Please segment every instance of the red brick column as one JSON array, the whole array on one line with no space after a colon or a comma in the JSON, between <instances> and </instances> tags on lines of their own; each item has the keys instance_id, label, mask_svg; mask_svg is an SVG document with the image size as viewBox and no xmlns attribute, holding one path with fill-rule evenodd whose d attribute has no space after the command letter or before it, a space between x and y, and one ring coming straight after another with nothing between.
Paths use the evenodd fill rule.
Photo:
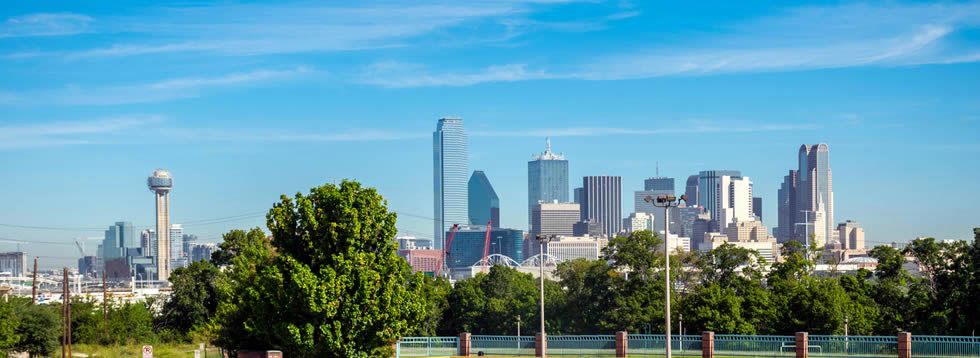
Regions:
<instances>
[{"instance_id":1,"label":"red brick column","mask_svg":"<svg viewBox=\"0 0 980 358\"><path fill-rule=\"evenodd\" d=\"M625 331L620 331L616 333L616 357L628 357L628 333Z\"/></svg>"},{"instance_id":2,"label":"red brick column","mask_svg":"<svg viewBox=\"0 0 980 358\"><path fill-rule=\"evenodd\" d=\"M898 334L897 338L898 358L911 358L911 350L912 340L910 332L902 332Z\"/></svg>"},{"instance_id":3,"label":"red brick column","mask_svg":"<svg viewBox=\"0 0 980 358\"><path fill-rule=\"evenodd\" d=\"M546 357L547 343L546 334L542 333L537 333L536 336L536 354L535 352L536 357Z\"/></svg>"},{"instance_id":4,"label":"red brick column","mask_svg":"<svg viewBox=\"0 0 980 358\"><path fill-rule=\"evenodd\" d=\"M714 337L714 332L707 331L702 333L702 358L714 358L714 350L715 346Z\"/></svg>"},{"instance_id":5,"label":"red brick column","mask_svg":"<svg viewBox=\"0 0 980 358\"><path fill-rule=\"evenodd\" d=\"M808 332L797 332L795 336L795 346L796 358L808 358Z\"/></svg>"},{"instance_id":6,"label":"red brick column","mask_svg":"<svg viewBox=\"0 0 980 358\"><path fill-rule=\"evenodd\" d=\"M461 333L459 336L459 355L466 357L470 356L471 352L471 333Z\"/></svg>"}]
</instances>

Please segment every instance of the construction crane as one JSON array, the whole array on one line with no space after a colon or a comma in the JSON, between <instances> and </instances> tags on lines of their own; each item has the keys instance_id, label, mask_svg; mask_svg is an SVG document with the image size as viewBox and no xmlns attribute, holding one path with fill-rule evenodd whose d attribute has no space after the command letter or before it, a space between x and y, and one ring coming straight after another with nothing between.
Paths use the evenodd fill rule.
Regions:
<instances>
[{"instance_id":1,"label":"construction crane","mask_svg":"<svg viewBox=\"0 0 980 358\"><path fill-rule=\"evenodd\" d=\"M460 226L458 224L454 224L447 238L445 246L440 259L441 261L439 265L435 274L437 276L439 276L442 270L446 269L448 273L448 264L446 263L446 259L449 253L454 236Z\"/></svg>"},{"instance_id":2,"label":"construction crane","mask_svg":"<svg viewBox=\"0 0 980 358\"><path fill-rule=\"evenodd\" d=\"M483 264L482 269L483 273L487 273L488 260L488 256L490 243L490 239L492 226L492 220L489 220L486 228L486 232L483 250L483 258L482 260Z\"/></svg>"},{"instance_id":3,"label":"construction crane","mask_svg":"<svg viewBox=\"0 0 980 358\"><path fill-rule=\"evenodd\" d=\"M86 257L87 255L84 248L83 244L80 243L80 239L79 238L75 238L75 244L78 249L80 253L82 258Z\"/></svg>"}]
</instances>

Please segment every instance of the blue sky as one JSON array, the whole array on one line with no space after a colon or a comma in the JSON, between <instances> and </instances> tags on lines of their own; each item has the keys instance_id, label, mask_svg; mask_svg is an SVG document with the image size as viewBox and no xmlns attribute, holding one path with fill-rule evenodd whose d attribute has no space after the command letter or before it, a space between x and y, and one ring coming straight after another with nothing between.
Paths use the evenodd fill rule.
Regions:
<instances>
[{"instance_id":1,"label":"blue sky","mask_svg":"<svg viewBox=\"0 0 980 358\"><path fill-rule=\"evenodd\" d=\"M98 237L111 222L127 219L143 229L153 226L153 195L145 188L145 177L158 166L173 172L172 221L210 242L229 229L264 226L263 212L280 196L342 178L353 178L378 188L401 217L397 226L405 233L431 236L431 133L440 116L462 116L470 138L470 170L485 170L501 199L503 225L526 229L526 160L543 149L545 135L570 161L571 175L623 175L625 216L632 207L631 196L659 163L661 174L682 179L704 169L739 169L754 181L756 194L763 196L765 225L776 225L775 193L802 143L829 143L837 220L859 220L872 243L908 240L920 235L954 240L968 237L980 211L980 140L980 2L791 3L705 2L688 7L625 1L501 1L390 2L282 3L244 2L8 3L0 11L0 223L0 239L34 241L22 247L51 266L74 263L73 237ZM16 249L16 244L0 241L0 250Z\"/></svg>"}]
</instances>

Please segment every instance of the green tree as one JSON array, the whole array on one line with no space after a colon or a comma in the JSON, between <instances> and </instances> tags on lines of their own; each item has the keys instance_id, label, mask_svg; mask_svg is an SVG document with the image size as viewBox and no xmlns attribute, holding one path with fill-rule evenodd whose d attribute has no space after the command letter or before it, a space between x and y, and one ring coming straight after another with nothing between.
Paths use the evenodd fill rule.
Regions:
<instances>
[{"instance_id":1,"label":"green tree","mask_svg":"<svg viewBox=\"0 0 980 358\"><path fill-rule=\"evenodd\" d=\"M159 341L158 337L153 329L153 313L146 304L140 303L134 303L116 304L110 303L110 312L108 312L108 318L109 344L126 345L151 344Z\"/></svg>"},{"instance_id":2,"label":"green tree","mask_svg":"<svg viewBox=\"0 0 980 358\"><path fill-rule=\"evenodd\" d=\"M52 355L58 348L60 344L61 330L62 325L60 321L61 317L55 312L55 308L44 305L23 305L19 311L17 320L20 322L14 333L20 338L14 348L15 351L26 352L33 357L37 356Z\"/></svg>"},{"instance_id":3,"label":"green tree","mask_svg":"<svg viewBox=\"0 0 980 358\"><path fill-rule=\"evenodd\" d=\"M223 241L219 246L219 250L213 253L210 262L216 266L232 265L235 263L234 258L243 257L246 262L257 264L267 261L273 254L270 241L266 237L264 233L260 228L256 227L248 231L242 230L232 230L223 235Z\"/></svg>"},{"instance_id":4,"label":"green tree","mask_svg":"<svg viewBox=\"0 0 980 358\"><path fill-rule=\"evenodd\" d=\"M72 298L71 308L72 344L99 344L104 342L103 317L101 304L97 304L93 301L89 300L88 301L78 298Z\"/></svg>"},{"instance_id":5,"label":"green tree","mask_svg":"<svg viewBox=\"0 0 980 358\"><path fill-rule=\"evenodd\" d=\"M6 357L18 342L20 337L17 333L19 323L14 310L13 304L5 301L0 301L0 357Z\"/></svg>"},{"instance_id":6,"label":"green tree","mask_svg":"<svg viewBox=\"0 0 980 358\"><path fill-rule=\"evenodd\" d=\"M222 335L228 348L279 348L287 355L299 357L381 357L391 355L391 344L423 321L425 309L422 293L422 274L413 275L406 261L396 255L397 246L394 242L396 214L387 211L386 202L374 189L364 188L357 182L345 181L338 186L326 185L311 189L308 195L297 193L293 200L283 195L267 216L267 225L272 234L272 245L278 254L268 264L258 263L255 275L237 278L234 308L226 325L240 330L241 336L229 336L226 330Z\"/></svg>"},{"instance_id":7,"label":"green tree","mask_svg":"<svg viewBox=\"0 0 980 358\"><path fill-rule=\"evenodd\" d=\"M422 323L412 329L407 335L416 336L451 336L459 333L454 331L443 329L442 325L443 317L449 306L447 297L452 291L452 286L447 278L441 277L430 277L426 276L423 280L422 294L426 303L426 316Z\"/></svg>"},{"instance_id":8,"label":"green tree","mask_svg":"<svg viewBox=\"0 0 980 358\"><path fill-rule=\"evenodd\" d=\"M218 308L219 302L223 299L222 295L229 291L227 278L219 268L206 261L196 261L185 267L178 268L170 275L170 280L172 291L163 307L161 314L157 316L155 325L158 330L167 329L180 333L187 333L207 325L213 320Z\"/></svg>"}]
</instances>

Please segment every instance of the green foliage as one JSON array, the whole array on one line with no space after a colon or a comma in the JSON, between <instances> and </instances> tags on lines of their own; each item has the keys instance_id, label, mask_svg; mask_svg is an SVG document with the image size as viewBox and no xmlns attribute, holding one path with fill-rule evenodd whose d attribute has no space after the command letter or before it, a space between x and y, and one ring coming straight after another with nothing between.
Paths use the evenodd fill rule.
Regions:
<instances>
[{"instance_id":1,"label":"green foliage","mask_svg":"<svg viewBox=\"0 0 980 358\"><path fill-rule=\"evenodd\" d=\"M157 318L156 326L162 329L169 329L176 332L186 333L211 322L217 310L219 302L223 299L222 295L229 293L228 279L217 267L206 261L196 261L185 267L175 269L170 277L172 291L164 305L162 312Z\"/></svg>"},{"instance_id":2,"label":"green foliage","mask_svg":"<svg viewBox=\"0 0 980 358\"><path fill-rule=\"evenodd\" d=\"M440 329L439 325L443 316L449 305L447 297L452 290L452 287L448 279L441 277L434 278L426 276L423 279L422 294L426 303L426 315L422 323L417 326L412 328L406 335L413 336L439 336L454 335L458 333L450 330Z\"/></svg>"},{"instance_id":3,"label":"green foliage","mask_svg":"<svg viewBox=\"0 0 980 358\"><path fill-rule=\"evenodd\" d=\"M231 348L279 348L286 355L300 357L340 356L349 357L378 357L390 355L392 343L423 321L426 307L422 294L423 280L421 274L412 276L409 265L397 255L394 241L396 215L387 211L386 202L376 191L351 181L345 181L338 186L329 185L313 188L308 195L298 193L293 200L283 195L267 216L267 225L273 236L272 244L278 255L271 255L268 262L256 261L254 275L233 275L236 284L232 304L228 305L222 343Z\"/></svg>"},{"instance_id":4,"label":"green foliage","mask_svg":"<svg viewBox=\"0 0 980 358\"><path fill-rule=\"evenodd\" d=\"M15 313L13 305L11 303L0 300L0 356L5 357L14 347L20 339L19 335L17 334L19 323Z\"/></svg>"},{"instance_id":5,"label":"green foliage","mask_svg":"<svg viewBox=\"0 0 980 358\"><path fill-rule=\"evenodd\" d=\"M23 305L19 308L18 317L18 325L14 333L21 338L13 347L14 351L26 352L33 356L42 355L51 355L60 347L61 329L62 325L60 315L55 312L55 307L43 305Z\"/></svg>"},{"instance_id":6,"label":"green foliage","mask_svg":"<svg viewBox=\"0 0 980 358\"><path fill-rule=\"evenodd\" d=\"M109 333L108 344L122 345L131 344L151 344L159 341L158 335L154 332L152 323L153 319L152 312L145 304L139 303L114 304L109 303L110 310L108 314L108 329Z\"/></svg>"}]
</instances>

